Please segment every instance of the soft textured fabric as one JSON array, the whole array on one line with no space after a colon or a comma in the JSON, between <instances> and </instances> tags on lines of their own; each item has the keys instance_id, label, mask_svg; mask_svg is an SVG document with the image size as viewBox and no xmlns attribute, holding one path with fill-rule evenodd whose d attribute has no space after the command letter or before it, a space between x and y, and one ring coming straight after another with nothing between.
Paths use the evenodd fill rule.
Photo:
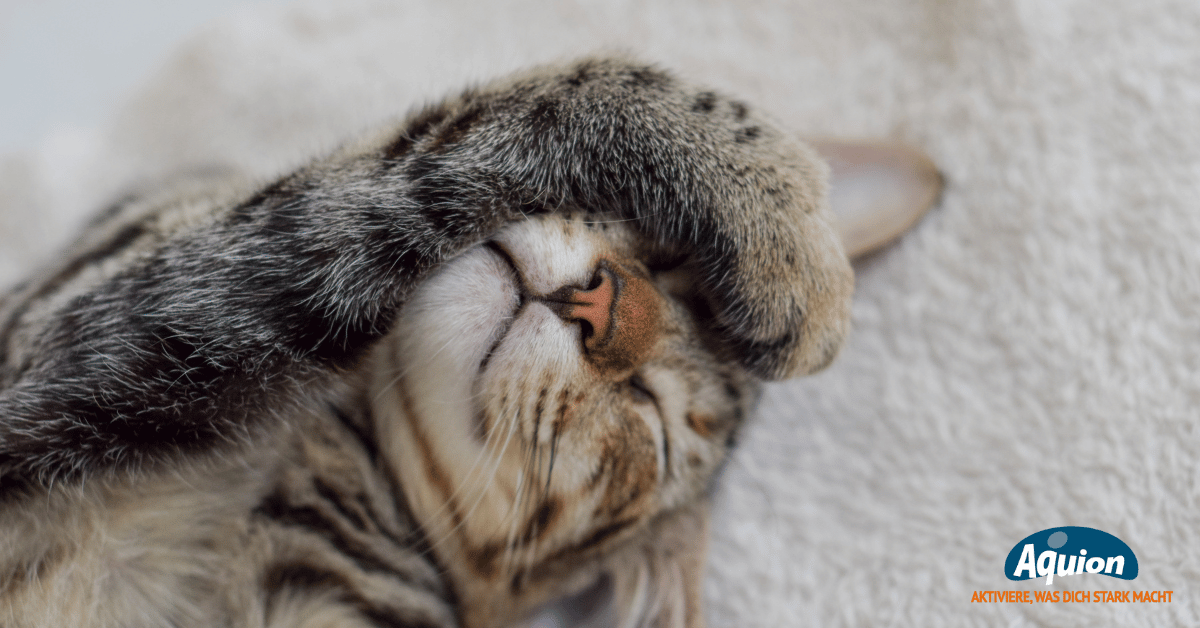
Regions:
<instances>
[{"instance_id":1,"label":"soft textured fabric","mask_svg":"<svg viewBox=\"0 0 1200 628\"><path fill-rule=\"evenodd\" d=\"M726 473L718 497L707 589L710 622L716 626L1197 625L1200 540L1200 320L1200 6L1191 1L867 0L713 3L449 1L326 2L241 11L207 28L183 45L103 129L53 136L31 153L0 158L0 281L7 284L52 253L104 199L181 167L231 163L265 177L346 136L471 81L538 62L603 50L627 50L752 101L804 135L890 138L921 146L940 164L948 184L940 205L898 244L859 263L853 333L837 362L818 376L773 386ZM1045 589L1044 581L1009 582L1002 571L1006 554L1025 535L1062 524L1099 528L1120 537L1136 552L1141 572L1133 582L1090 575L1056 579L1053 589L1174 590L1170 604L971 603L974 590Z\"/></svg>"}]
</instances>

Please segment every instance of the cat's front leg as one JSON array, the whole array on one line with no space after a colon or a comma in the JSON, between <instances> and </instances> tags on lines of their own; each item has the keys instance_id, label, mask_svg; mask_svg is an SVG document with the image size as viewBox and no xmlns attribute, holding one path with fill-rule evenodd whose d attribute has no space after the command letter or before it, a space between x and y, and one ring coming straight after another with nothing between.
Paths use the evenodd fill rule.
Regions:
<instances>
[{"instance_id":1,"label":"cat's front leg","mask_svg":"<svg viewBox=\"0 0 1200 628\"><path fill-rule=\"evenodd\" d=\"M202 454L286 416L287 408L319 398L389 327L410 292L433 268L522 215L568 207L629 218L661 244L693 256L704 270L701 283L740 362L764 377L812 372L832 359L846 329L852 276L823 204L823 167L808 150L739 103L688 85L652 67L619 59L585 61L511 77L427 108L397 127L353 143L256 191L174 200L120 212L94 227L63 263L4 302L0 332L0 487L14 479L47 482L123 468L145 468L176 457Z\"/></svg>"}]
</instances>

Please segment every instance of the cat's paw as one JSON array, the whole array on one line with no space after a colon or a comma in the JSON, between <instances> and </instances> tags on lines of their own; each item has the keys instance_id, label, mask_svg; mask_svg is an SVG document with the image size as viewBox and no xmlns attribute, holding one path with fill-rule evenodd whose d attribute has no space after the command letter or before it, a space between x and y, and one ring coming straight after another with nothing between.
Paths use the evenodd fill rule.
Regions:
<instances>
[{"instance_id":1,"label":"cat's paw","mask_svg":"<svg viewBox=\"0 0 1200 628\"><path fill-rule=\"evenodd\" d=\"M588 59L563 67L537 70L467 94L449 108L467 113L446 116L445 128L431 134L460 144L461 165L475 172L474 180L503 181L517 189L501 196L524 199L524 206L550 208L566 205L628 217L660 244L690 253L702 267L702 290L712 303L719 326L742 363L759 376L774 379L809 373L826 366L839 349L848 326L853 274L832 222L826 199L827 168L814 151L744 103L686 83L655 67L623 59ZM445 151L446 141L433 140Z\"/></svg>"}]
</instances>

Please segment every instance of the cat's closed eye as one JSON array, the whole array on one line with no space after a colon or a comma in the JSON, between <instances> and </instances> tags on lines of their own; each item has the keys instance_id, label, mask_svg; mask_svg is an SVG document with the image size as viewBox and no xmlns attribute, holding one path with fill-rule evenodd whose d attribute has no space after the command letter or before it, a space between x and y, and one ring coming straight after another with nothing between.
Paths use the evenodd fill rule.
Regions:
<instances>
[{"instance_id":1,"label":"cat's closed eye","mask_svg":"<svg viewBox=\"0 0 1200 628\"><path fill-rule=\"evenodd\" d=\"M641 375L635 375L625 381L631 393L631 397L635 402L642 403L651 403L657 405L657 398L645 380Z\"/></svg>"}]
</instances>

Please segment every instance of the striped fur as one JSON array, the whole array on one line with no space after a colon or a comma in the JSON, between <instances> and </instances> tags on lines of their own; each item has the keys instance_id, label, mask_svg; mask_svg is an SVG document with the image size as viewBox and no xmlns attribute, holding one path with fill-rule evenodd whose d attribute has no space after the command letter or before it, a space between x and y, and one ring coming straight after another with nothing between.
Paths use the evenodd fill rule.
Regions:
<instances>
[{"instance_id":1,"label":"striped fur","mask_svg":"<svg viewBox=\"0 0 1200 628\"><path fill-rule=\"evenodd\" d=\"M0 307L0 626L490 626L519 621L561 598L603 586L628 625L700 625L699 587L704 541L704 495L754 397L756 379L805 374L828 364L845 334L852 277L823 203L824 168L810 152L741 103L683 83L663 71L623 59L592 59L517 75L434 105L261 187L215 171L123 200L100 214L57 265L12 289ZM619 295L582 315L579 294Z\"/></svg>"}]
</instances>

